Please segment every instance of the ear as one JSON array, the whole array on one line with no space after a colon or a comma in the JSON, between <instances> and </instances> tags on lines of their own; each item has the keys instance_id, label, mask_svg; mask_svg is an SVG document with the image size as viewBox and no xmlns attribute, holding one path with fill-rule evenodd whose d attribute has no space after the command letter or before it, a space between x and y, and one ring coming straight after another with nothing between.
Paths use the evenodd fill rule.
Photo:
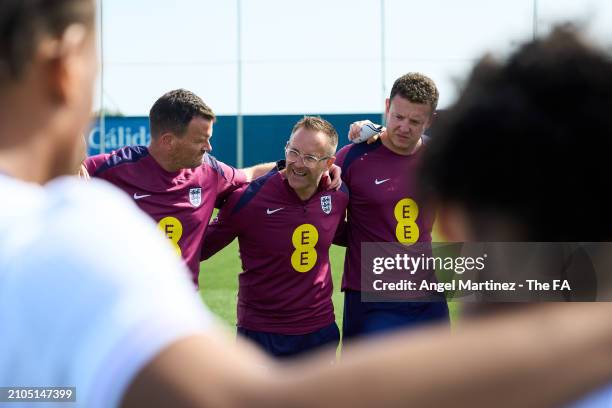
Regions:
<instances>
[{"instance_id":1,"label":"ear","mask_svg":"<svg viewBox=\"0 0 612 408\"><path fill-rule=\"evenodd\" d=\"M159 137L159 139L160 145L166 148L170 148L173 147L176 141L176 138L174 134L170 132L163 132Z\"/></svg>"},{"instance_id":2,"label":"ear","mask_svg":"<svg viewBox=\"0 0 612 408\"><path fill-rule=\"evenodd\" d=\"M390 98L386 98L385 103L385 115L386 117L389 113L390 107Z\"/></svg>"},{"instance_id":3,"label":"ear","mask_svg":"<svg viewBox=\"0 0 612 408\"><path fill-rule=\"evenodd\" d=\"M438 114L434 111L427 120L427 121L424 127L425 130L429 128L432 124L437 115Z\"/></svg>"},{"instance_id":4,"label":"ear","mask_svg":"<svg viewBox=\"0 0 612 408\"><path fill-rule=\"evenodd\" d=\"M67 28L59 38L55 38L47 37L40 42L36 52L35 59L45 71L45 77L47 81L47 88L51 97L59 103L65 103L70 100L79 100L73 98L82 91L81 86L82 71L85 69L86 62L83 50L86 45L88 31L85 26L78 24L73 24Z\"/></svg>"},{"instance_id":5,"label":"ear","mask_svg":"<svg viewBox=\"0 0 612 408\"><path fill-rule=\"evenodd\" d=\"M327 170L330 170L332 166L335 162L336 158L335 156L331 156L331 157L327 159L326 164Z\"/></svg>"}]
</instances>

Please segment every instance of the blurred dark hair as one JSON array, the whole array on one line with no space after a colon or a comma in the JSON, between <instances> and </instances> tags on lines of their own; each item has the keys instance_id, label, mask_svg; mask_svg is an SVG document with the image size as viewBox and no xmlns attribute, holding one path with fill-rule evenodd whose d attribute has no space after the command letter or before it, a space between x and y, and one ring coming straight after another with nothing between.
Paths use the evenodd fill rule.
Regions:
<instances>
[{"instance_id":1,"label":"blurred dark hair","mask_svg":"<svg viewBox=\"0 0 612 408\"><path fill-rule=\"evenodd\" d=\"M604 197L611 184L610 151L612 136L612 61L606 53L587 44L571 26L556 27L549 36L525 44L503 63L486 56L476 65L458 102L447 112L427 150L422 177L425 187L442 201L461 205L468 213L476 232L488 213L507 218L525 233L521 239L536 241L606 241L612 238L612 212Z\"/></svg>"},{"instance_id":2,"label":"blurred dark hair","mask_svg":"<svg viewBox=\"0 0 612 408\"><path fill-rule=\"evenodd\" d=\"M157 137L165 132L171 132L179 136L183 135L192 119L198 117L213 121L217 118L212 110L200 97L189 91L184 89L177 89L166 93L155 102L150 111L149 117L151 133L152 137Z\"/></svg>"},{"instance_id":3,"label":"blurred dark hair","mask_svg":"<svg viewBox=\"0 0 612 408\"><path fill-rule=\"evenodd\" d=\"M39 41L45 36L60 37L69 25L76 23L92 26L95 18L95 3L91 0L1 0L0 5L0 84L7 81L20 79L33 57Z\"/></svg>"}]
</instances>

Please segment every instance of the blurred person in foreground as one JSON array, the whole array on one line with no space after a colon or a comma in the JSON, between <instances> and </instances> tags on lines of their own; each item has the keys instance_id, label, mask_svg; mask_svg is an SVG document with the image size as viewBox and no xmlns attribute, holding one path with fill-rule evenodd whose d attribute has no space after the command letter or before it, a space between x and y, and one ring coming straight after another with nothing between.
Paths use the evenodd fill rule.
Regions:
<instances>
[{"instance_id":1,"label":"blurred person in foreground","mask_svg":"<svg viewBox=\"0 0 612 408\"><path fill-rule=\"evenodd\" d=\"M275 364L245 344L235 344L197 299L187 271L153 223L124 194L108 184L93 180L88 184L64 175L73 174L77 164L72 162L80 138L89 121L96 65L94 3L89 0L7 0L0 2L0 106L0 190L2 194L0 218L0 386L76 386L76 407L299 406L448 406L463 407L518 406L554 406L591 391L612 378L612 325L609 305L584 304L569 308L555 305L466 324L452 336L443 329L430 328L414 334L389 337L370 344L355 345L342 364L331 366L317 357L288 365ZM110 222L99 215L109 212L123 215L120 221Z\"/></svg>"},{"instance_id":2,"label":"blurred person in foreground","mask_svg":"<svg viewBox=\"0 0 612 408\"><path fill-rule=\"evenodd\" d=\"M486 56L475 67L458 102L446 114L425 155L423 173L424 185L431 190L439 203L438 220L446 238L459 242L533 242L535 249L540 242L612 242L612 212L600 192L610 184L609 154L612 149L612 61L611 56L590 45L570 26L559 26L547 37L525 45L504 62ZM518 304L469 304L467 315L507 311ZM577 406L612 407L612 388ZM594 253L594 262L601 261L600 270L609 275L612 255ZM583 274L582 280L592 281L592 270L589 263L573 273ZM579 304L563 305L568 311L584 307ZM549 256L545 252L534 256Z\"/></svg>"}]
</instances>

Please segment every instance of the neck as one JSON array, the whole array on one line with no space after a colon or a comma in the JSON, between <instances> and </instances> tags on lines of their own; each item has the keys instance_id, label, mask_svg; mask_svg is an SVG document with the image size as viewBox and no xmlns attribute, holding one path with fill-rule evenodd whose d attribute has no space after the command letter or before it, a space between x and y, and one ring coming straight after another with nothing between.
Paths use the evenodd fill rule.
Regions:
<instances>
[{"instance_id":1,"label":"neck","mask_svg":"<svg viewBox=\"0 0 612 408\"><path fill-rule=\"evenodd\" d=\"M58 143L52 136L55 132L53 123L49 123L47 112L40 109L36 106L31 106L29 110L20 98L14 97L7 100L0 100L2 108L0 114L0 171L18 179L39 184L43 184L55 177L62 175L62 170L67 167L65 162L69 158L63 157L55 157L59 154Z\"/></svg>"},{"instance_id":2,"label":"neck","mask_svg":"<svg viewBox=\"0 0 612 408\"><path fill-rule=\"evenodd\" d=\"M151 142L148 148L149 153L153 158L165 171L170 172L176 172L182 168L176 166L173 162L162 149L153 139Z\"/></svg>"},{"instance_id":3,"label":"neck","mask_svg":"<svg viewBox=\"0 0 612 408\"><path fill-rule=\"evenodd\" d=\"M309 199L314 195L317 190L317 186L313 186L315 187L309 187L305 189L302 189L298 190L294 189L294 190L298 196L302 201L305 201Z\"/></svg>"},{"instance_id":4,"label":"neck","mask_svg":"<svg viewBox=\"0 0 612 408\"><path fill-rule=\"evenodd\" d=\"M41 154L30 149L24 149L19 147L11 149L2 149L0 153L0 171L18 179L29 182L37 183L42 185L60 174L53 174L52 169L52 165L49 159L48 155Z\"/></svg>"},{"instance_id":5,"label":"neck","mask_svg":"<svg viewBox=\"0 0 612 408\"><path fill-rule=\"evenodd\" d=\"M419 150L422 145L422 135L413 143L405 148L399 148L393 145L389 139L388 134L383 134L381 140L384 146L395 153L401 155L409 156L415 154Z\"/></svg>"},{"instance_id":6,"label":"neck","mask_svg":"<svg viewBox=\"0 0 612 408\"><path fill-rule=\"evenodd\" d=\"M318 188L321 179L319 177L319 181L315 185L300 189L296 189L292 187L289 185L294 191L299 198L303 201L307 201L309 199L314 195ZM280 173L286 181L287 180L286 169L284 169L280 171Z\"/></svg>"}]
</instances>

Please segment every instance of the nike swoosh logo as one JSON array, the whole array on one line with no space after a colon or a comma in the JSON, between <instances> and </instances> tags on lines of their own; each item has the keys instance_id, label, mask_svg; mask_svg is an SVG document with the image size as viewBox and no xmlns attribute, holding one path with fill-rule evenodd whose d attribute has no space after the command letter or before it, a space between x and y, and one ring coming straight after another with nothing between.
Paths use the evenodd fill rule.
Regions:
<instances>
[{"instance_id":1,"label":"nike swoosh logo","mask_svg":"<svg viewBox=\"0 0 612 408\"><path fill-rule=\"evenodd\" d=\"M140 195L136 193L134 193L133 197L136 201L137 200L147 197L151 196L151 194L146 194Z\"/></svg>"},{"instance_id":2,"label":"nike swoosh logo","mask_svg":"<svg viewBox=\"0 0 612 408\"><path fill-rule=\"evenodd\" d=\"M272 210L268 209L266 211L269 216L270 215L275 213L285 208L279 208L277 209Z\"/></svg>"},{"instance_id":3,"label":"nike swoosh logo","mask_svg":"<svg viewBox=\"0 0 612 408\"><path fill-rule=\"evenodd\" d=\"M389 180L391 179L389 178L381 180L375 179L375 184L378 185L379 185L388 181Z\"/></svg>"}]
</instances>

